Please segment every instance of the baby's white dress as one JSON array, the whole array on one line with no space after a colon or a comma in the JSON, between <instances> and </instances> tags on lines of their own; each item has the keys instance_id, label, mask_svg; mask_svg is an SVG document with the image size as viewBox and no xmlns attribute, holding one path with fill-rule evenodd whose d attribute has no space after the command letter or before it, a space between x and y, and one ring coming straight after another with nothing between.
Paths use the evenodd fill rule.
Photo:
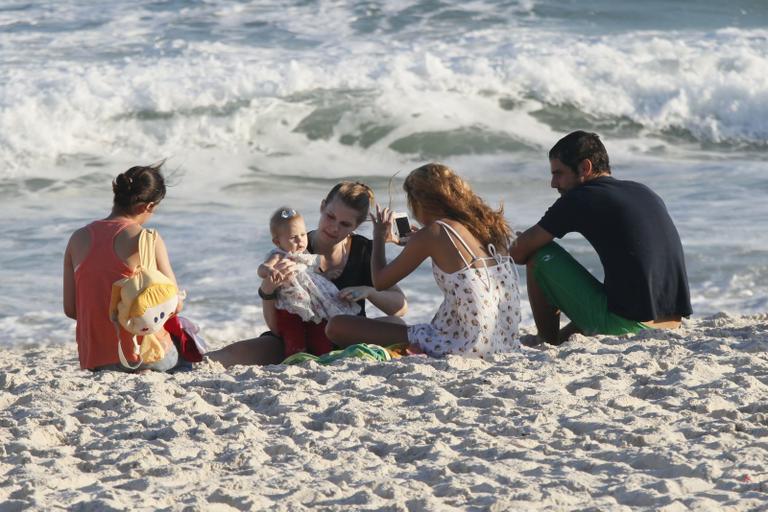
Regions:
<instances>
[{"instance_id":1,"label":"baby's white dress","mask_svg":"<svg viewBox=\"0 0 768 512\"><path fill-rule=\"evenodd\" d=\"M280 254L296 263L296 270L291 280L279 288L276 303L276 308L298 315L306 322L310 321L316 323L329 319L334 316L343 314L356 315L360 313L362 307L355 302L343 300L338 296L339 290L332 282L319 273L319 255L307 253L291 253L275 248L267 256L267 260L275 254Z\"/></svg>"}]
</instances>

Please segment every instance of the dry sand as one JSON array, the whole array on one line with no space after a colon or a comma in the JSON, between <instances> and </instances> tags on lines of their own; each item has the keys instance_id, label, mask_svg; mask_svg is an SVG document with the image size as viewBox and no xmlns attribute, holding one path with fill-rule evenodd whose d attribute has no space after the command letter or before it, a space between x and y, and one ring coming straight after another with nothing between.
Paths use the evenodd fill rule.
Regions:
<instances>
[{"instance_id":1,"label":"dry sand","mask_svg":"<svg viewBox=\"0 0 768 512\"><path fill-rule=\"evenodd\" d=\"M488 362L451 357L441 360L413 357L383 364L348 360L324 367L320 365L222 368L210 362L174 375L79 371L74 346L6 348L0 378L0 511L30 509L135 510L538 510L768 510L768 315L738 318L719 315L688 323L677 332L648 331L631 337L576 337L561 347L529 349Z\"/></svg>"}]
</instances>

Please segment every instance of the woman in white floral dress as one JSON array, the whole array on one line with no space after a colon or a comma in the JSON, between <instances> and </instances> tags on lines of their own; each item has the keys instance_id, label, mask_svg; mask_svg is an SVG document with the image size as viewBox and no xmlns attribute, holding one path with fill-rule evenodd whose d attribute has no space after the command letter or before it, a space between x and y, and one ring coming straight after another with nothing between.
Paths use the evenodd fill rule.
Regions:
<instances>
[{"instance_id":1,"label":"woman in white floral dress","mask_svg":"<svg viewBox=\"0 0 768 512\"><path fill-rule=\"evenodd\" d=\"M512 234L501 209L493 210L458 176L448 167L438 164L427 164L411 172L403 184L413 217L424 226L408 238L402 252L390 263L386 262L384 248L386 241L403 242L395 240L391 230L393 212L378 207L372 218L374 226L372 265L373 284L377 289L390 287L414 271L423 260L431 258L435 280L444 295L444 300L431 323L406 326L345 315L333 317L325 330L329 338L338 345L365 342L385 345L404 342L433 356L452 354L483 358L495 353L519 349L518 330L521 315L520 307L519 279L513 263L506 252Z\"/></svg>"}]
</instances>

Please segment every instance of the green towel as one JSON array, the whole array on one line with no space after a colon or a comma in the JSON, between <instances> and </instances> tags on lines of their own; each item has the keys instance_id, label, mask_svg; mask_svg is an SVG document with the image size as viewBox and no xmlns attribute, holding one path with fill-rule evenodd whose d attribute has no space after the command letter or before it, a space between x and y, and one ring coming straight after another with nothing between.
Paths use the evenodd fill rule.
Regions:
<instances>
[{"instance_id":1,"label":"green towel","mask_svg":"<svg viewBox=\"0 0 768 512\"><path fill-rule=\"evenodd\" d=\"M283 361L283 364L300 364L307 361L314 361L320 364L329 364L339 359L350 358L356 358L373 361L387 361L391 359L390 353L384 348L378 345L362 344L356 344L346 347L345 349L333 351L320 356L316 356L311 354L302 352L291 355Z\"/></svg>"}]
</instances>

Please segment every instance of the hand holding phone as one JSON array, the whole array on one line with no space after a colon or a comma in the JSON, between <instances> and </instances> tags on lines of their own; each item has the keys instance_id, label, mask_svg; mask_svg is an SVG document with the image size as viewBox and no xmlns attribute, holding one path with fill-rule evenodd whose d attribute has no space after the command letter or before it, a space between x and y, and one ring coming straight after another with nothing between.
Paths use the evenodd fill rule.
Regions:
<instances>
[{"instance_id":1,"label":"hand holding phone","mask_svg":"<svg viewBox=\"0 0 768 512\"><path fill-rule=\"evenodd\" d=\"M402 215L394 218L397 232L399 238L404 238L410 235L412 231L409 220L407 215Z\"/></svg>"}]
</instances>

